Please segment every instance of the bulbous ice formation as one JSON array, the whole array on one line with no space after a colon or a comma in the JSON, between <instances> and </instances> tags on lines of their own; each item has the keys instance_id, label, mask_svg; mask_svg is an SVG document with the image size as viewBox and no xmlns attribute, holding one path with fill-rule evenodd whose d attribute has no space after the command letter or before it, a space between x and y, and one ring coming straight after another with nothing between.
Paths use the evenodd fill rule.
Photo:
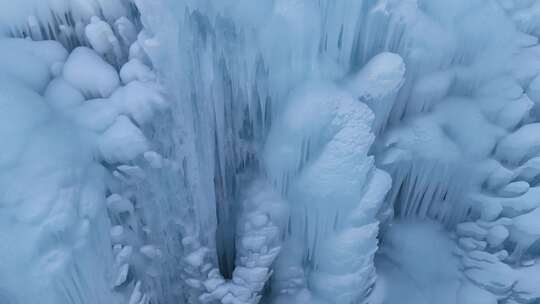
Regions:
<instances>
[{"instance_id":1,"label":"bulbous ice formation","mask_svg":"<svg viewBox=\"0 0 540 304\"><path fill-rule=\"evenodd\" d=\"M303 85L292 93L284 111L274 122L265 146L265 165L270 176L286 196L291 209L291 221L287 238L291 239L284 248L275 271L277 277L296 277L288 272L304 268L307 288L319 297L331 303L354 303L364 299L376 279L373 258L377 248L378 221L376 217L390 184L390 177L374 167L373 160L368 154L374 139L370 129L375 117L367 106L354 98L350 92L333 84L320 81ZM382 79L375 77L362 83L368 87L383 86ZM288 286L286 281L277 284ZM296 301L290 297L288 301Z\"/></svg>"}]
</instances>

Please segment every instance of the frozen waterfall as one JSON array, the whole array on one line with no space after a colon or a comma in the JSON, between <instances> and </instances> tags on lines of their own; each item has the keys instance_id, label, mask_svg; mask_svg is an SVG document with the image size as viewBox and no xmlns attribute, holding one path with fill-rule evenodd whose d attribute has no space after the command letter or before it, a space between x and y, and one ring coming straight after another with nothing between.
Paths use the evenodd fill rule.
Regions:
<instances>
[{"instance_id":1,"label":"frozen waterfall","mask_svg":"<svg viewBox=\"0 0 540 304\"><path fill-rule=\"evenodd\" d=\"M414 304L540 304L540 2L531 0L19 0L0 0L0 217L0 304Z\"/></svg>"}]
</instances>

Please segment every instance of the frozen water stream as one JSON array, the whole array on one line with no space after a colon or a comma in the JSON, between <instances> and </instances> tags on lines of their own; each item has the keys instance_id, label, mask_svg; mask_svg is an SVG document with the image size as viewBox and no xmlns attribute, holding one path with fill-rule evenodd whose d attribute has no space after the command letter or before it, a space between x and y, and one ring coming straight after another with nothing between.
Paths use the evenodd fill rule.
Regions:
<instances>
[{"instance_id":1,"label":"frozen water stream","mask_svg":"<svg viewBox=\"0 0 540 304\"><path fill-rule=\"evenodd\" d=\"M455 243L439 223L428 221L421 222L408 220L401 220L393 223L386 235L376 262L379 278L378 285L374 293L382 293L386 295L382 304L458 304L456 297L460 284L459 260L452 254Z\"/></svg>"}]
</instances>

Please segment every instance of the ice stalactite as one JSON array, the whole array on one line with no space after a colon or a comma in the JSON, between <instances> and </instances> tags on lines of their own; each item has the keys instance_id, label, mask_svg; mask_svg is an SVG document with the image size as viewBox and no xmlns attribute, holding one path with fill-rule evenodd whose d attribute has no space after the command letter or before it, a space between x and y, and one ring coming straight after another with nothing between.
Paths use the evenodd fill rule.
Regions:
<instances>
[{"instance_id":1,"label":"ice stalactite","mask_svg":"<svg viewBox=\"0 0 540 304\"><path fill-rule=\"evenodd\" d=\"M389 172L394 176L394 181L397 186L393 187L387 198L390 202L394 202L393 206L396 217L425 219L432 218L451 226L467 218L469 211L469 205L463 203L471 181L466 174L466 168L459 168L457 164L446 164L435 161L411 161L397 164L388 168Z\"/></svg>"}]
</instances>

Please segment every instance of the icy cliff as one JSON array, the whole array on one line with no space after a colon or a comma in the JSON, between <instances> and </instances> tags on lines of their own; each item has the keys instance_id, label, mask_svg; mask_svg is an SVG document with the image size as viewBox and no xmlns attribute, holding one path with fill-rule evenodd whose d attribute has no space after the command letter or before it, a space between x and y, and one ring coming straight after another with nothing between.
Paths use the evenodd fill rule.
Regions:
<instances>
[{"instance_id":1,"label":"icy cliff","mask_svg":"<svg viewBox=\"0 0 540 304\"><path fill-rule=\"evenodd\" d=\"M202 0L26 0L18 2L0 0L0 303L86 304L255 303L385 304L403 303L494 304L535 303L540 301L540 71L540 6L533 0Z\"/></svg>"}]
</instances>

